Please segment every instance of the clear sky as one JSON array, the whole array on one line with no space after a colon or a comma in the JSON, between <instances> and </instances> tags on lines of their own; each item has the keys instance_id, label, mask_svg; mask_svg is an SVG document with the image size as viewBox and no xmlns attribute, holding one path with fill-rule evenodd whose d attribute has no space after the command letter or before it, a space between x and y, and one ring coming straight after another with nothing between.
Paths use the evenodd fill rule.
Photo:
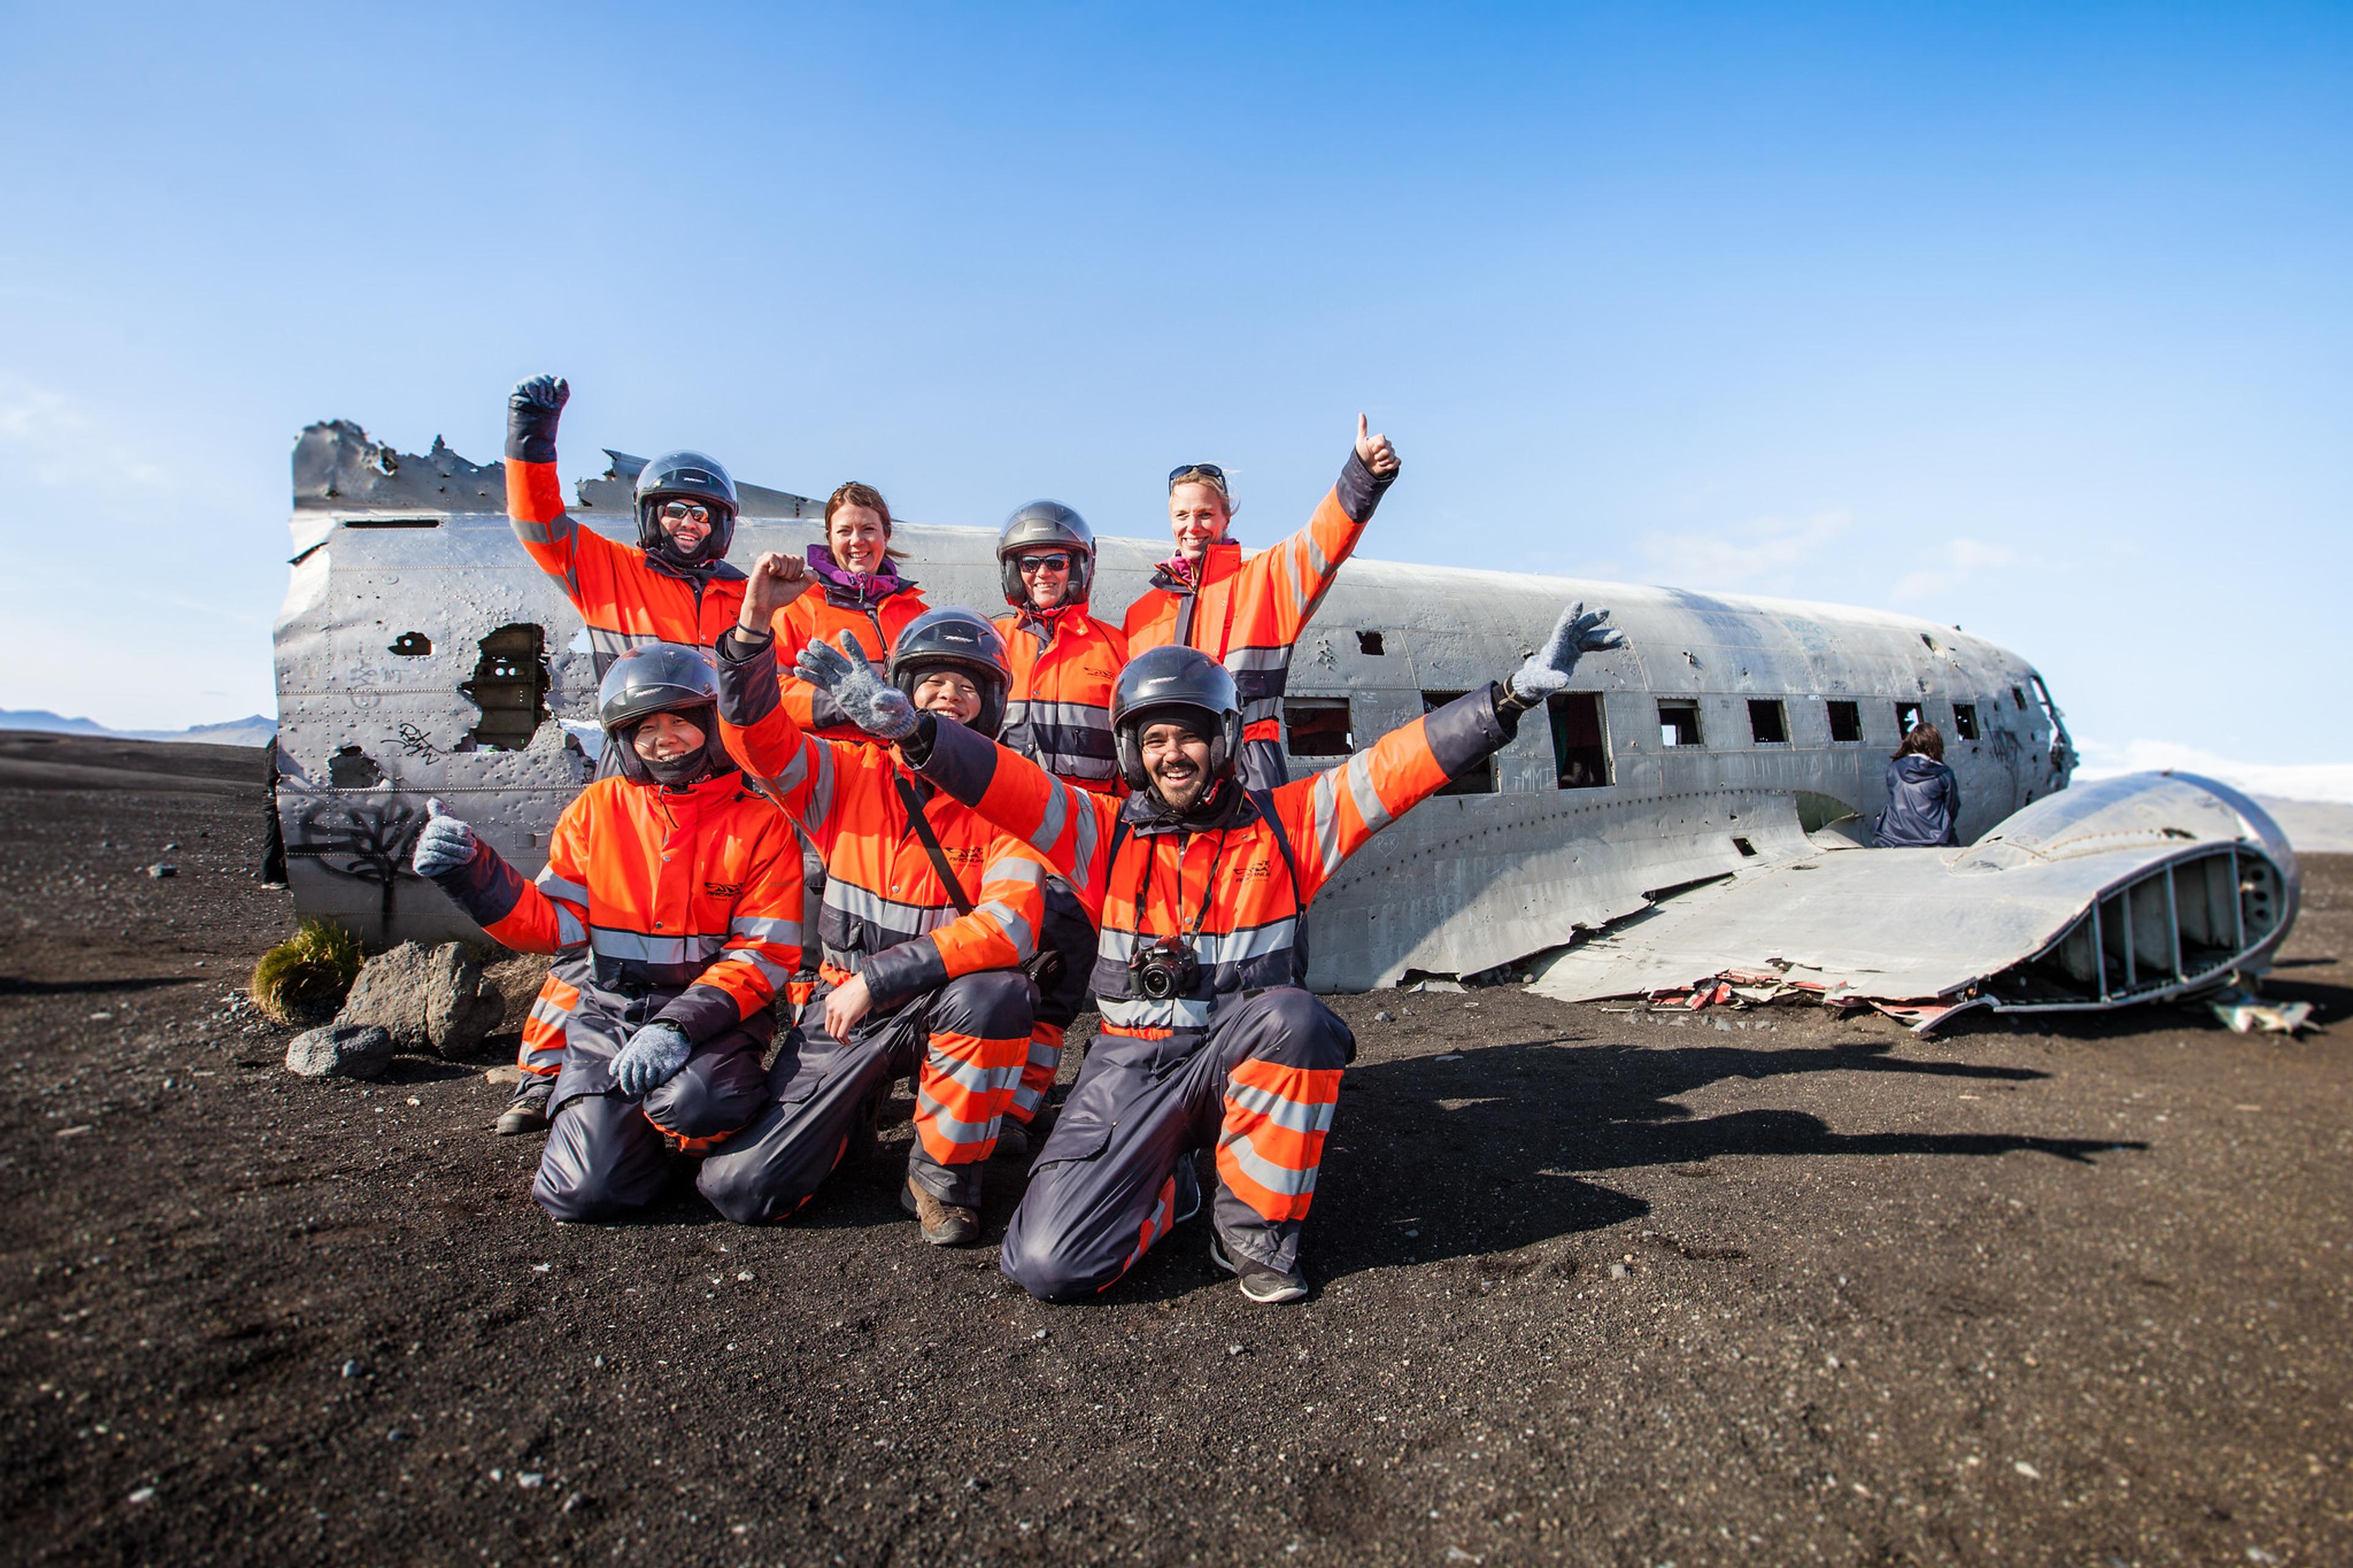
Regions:
<instances>
[{"instance_id":1,"label":"clear sky","mask_svg":"<svg viewBox=\"0 0 2353 1568\"><path fill-rule=\"evenodd\" d=\"M1040 493L1076 504L1103 532L1161 533L1166 468L1207 457L1236 470L1246 541L1295 526L1337 468L1359 408L1396 439L1407 463L1365 552L1889 605L1986 634L2035 659L2094 753L2174 743L2263 764L2353 763L2353 728L2336 721L2353 580L2353 6L1306 7L217 7L17 5L0 47L0 582L16 653L0 670L0 703L160 728L272 710L268 626L285 584L288 452L303 423L343 416L395 445L498 456L507 385L541 368L570 376L566 475L600 469L599 447L705 447L746 479L812 494L865 478L914 520L986 524Z\"/></svg>"}]
</instances>

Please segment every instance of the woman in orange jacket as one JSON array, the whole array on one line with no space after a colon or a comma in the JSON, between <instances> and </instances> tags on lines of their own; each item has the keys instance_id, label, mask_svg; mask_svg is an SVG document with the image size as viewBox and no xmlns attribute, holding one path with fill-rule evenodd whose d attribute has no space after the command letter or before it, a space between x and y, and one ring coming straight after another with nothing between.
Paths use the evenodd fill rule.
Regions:
<instances>
[{"instance_id":1,"label":"woman in orange jacket","mask_svg":"<svg viewBox=\"0 0 2353 1568\"><path fill-rule=\"evenodd\" d=\"M774 616L770 627L775 637L786 711L801 730L825 739L865 742L868 738L844 718L820 692L792 672L799 649L818 639L836 647L847 634L878 671L886 664L902 629L929 607L913 581L900 575L890 543L893 525L887 501L873 487L854 481L840 485L828 499L825 512L826 543L808 548L805 574L800 563L787 561L774 568L788 580L806 574L809 585Z\"/></svg>"}]
</instances>

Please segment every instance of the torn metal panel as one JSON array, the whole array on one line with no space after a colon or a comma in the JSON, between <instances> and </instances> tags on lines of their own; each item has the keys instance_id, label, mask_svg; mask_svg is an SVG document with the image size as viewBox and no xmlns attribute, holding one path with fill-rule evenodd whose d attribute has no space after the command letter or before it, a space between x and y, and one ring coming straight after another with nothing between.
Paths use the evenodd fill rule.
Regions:
<instances>
[{"instance_id":1,"label":"torn metal panel","mask_svg":"<svg viewBox=\"0 0 2353 1568\"><path fill-rule=\"evenodd\" d=\"M1361 747L1451 694L1474 689L1518 664L1572 599L1610 607L1630 647L1586 658L1562 704L1531 713L1489 769L1409 815L1344 867L1310 912L1314 984L1353 991L1421 973L1477 973L1560 946L1644 909L1662 889L1815 855L1814 835L1877 811L1901 702L1951 728L1955 701L1975 705L1979 738L1950 746L1973 833L2065 787L2073 758L2031 664L1982 638L1881 612L1357 558L1345 565L1294 655L1287 696L1313 715L1297 738L1306 752L1338 735ZM286 826L298 908L346 920L370 940L474 934L448 900L396 868L386 881L373 871L436 794L528 873L538 868L556 815L589 774L595 674L576 616L516 543L503 514L503 473L437 447L422 457L393 452L341 421L305 430L295 455L294 568L276 638ZM932 603L992 610L1002 602L993 529L900 523L895 540ZM820 501L746 485L734 556L804 549L821 537ZM1101 539L1094 612L1115 624L1167 549L1166 539ZM633 458L616 452L610 473L579 485L575 518L610 538L634 542ZM1669 745L1661 702L1687 705L1694 742ZM1274 542L1275 524L1261 537L1244 518L1245 547ZM1337 760L1302 753L1294 777Z\"/></svg>"},{"instance_id":2,"label":"torn metal panel","mask_svg":"<svg viewBox=\"0 0 2353 1568\"><path fill-rule=\"evenodd\" d=\"M1671 900L1607 936L1554 959L1533 989L1568 1001L1694 989L1730 973L1766 976L1828 996L1908 1006L1922 1027L1968 1004L2006 1011L2090 1010L2178 995L2263 970L2295 921L2299 884L2294 856L2262 809L2225 786L2189 775L2137 773L2038 801L1964 849L1831 850L1746 871Z\"/></svg>"}]
</instances>

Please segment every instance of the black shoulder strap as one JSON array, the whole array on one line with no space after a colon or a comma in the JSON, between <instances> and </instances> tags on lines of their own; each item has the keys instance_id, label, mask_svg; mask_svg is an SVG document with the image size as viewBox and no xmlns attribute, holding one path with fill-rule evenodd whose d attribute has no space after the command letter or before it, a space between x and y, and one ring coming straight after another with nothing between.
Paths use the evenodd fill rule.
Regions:
<instances>
[{"instance_id":1,"label":"black shoulder strap","mask_svg":"<svg viewBox=\"0 0 2353 1568\"><path fill-rule=\"evenodd\" d=\"M927 818L922 801L905 776L894 774L894 782L901 800L907 813L912 829L920 840L951 899L962 915L971 915L975 908L964 889Z\"/></svg>"},{"instance_id":2,"label":"black shoulder strap","mask_svg":"<svg viewBox=\"0 0 2353 1568\"><path fill-rule=\"evenodd\" d=\"M1248 796L1270 826L1284 860L1293 893L1295 927L1293 948L1297 981L1303 986L1308 963L1307 931L1296 858L1287 828L1275 806L1270 791L1250 791Z\"/></svg>"}]
</instances>

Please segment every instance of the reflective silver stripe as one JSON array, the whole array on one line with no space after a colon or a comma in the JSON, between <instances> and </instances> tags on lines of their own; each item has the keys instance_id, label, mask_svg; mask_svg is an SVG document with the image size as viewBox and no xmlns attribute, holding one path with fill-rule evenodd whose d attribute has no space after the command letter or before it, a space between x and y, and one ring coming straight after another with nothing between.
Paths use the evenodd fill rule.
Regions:
<instances>
[{"instance_id":1,"label":"reflective silver stripe","mask_svg":"<svg viewBox=\"0 0 2353 1568\"><path fill-rule=\"evenodd\" d=\"M730 922L730 935L745 936L764 941L797 945L802 942L802 924L797 921L778 918L743 916L733 917Z\"/></svg>"},{"instance_id":2,"label":"reflective silver stripe","mask_svg":"<svg viewBox=\"0 0 2353 1568\"><path fill-rule=\"evenodd\" d=\"M1197 956L1204 966L1232 964L1289 950L1296 944L1297 917L1286 917L1264 925L1225 933L1200 932L1190 940ZM1106 927L1102 931L1098 952L1103 957L1124 964L1140 947L1159 939Z\"/></svg>"},{"instance_id":3,"label":"reflective silver stripe","mask_svg":"<svg viewBox=\"0 0 2353 1568\"><path fill-rule=\"evenodd\" d=\"M1268 1089L1255 1086L1229 1083L1225 1093L1228 1100L1243 1109L1257 1113L1278 1125L1300 1133L1329 1131L1335 1106L1334 1101L1303 1103L1293 1100Z\"/></svg>"},{"instance_id":4,"label":"reflective silver stripe","mask_svg":"<svg viewBox=\"0 0 2353 1568\"><path fill-rule=\"evenodd\" d=\"M1303 552L1287 547L1282 552L1282 568L1287 574L1295 612L1304 612L1315 600L1304 570Z\"/></svg>"},{"instance_id":5,"label":"reflective silver stripe","mask_svg":"<svg viewBox=\"0 0 2353 1568\"><path fill-rule=\"evenodd\" d=\"M824 950L822 956L824 962L854 975L861 971L868 960L868 956L860 952L840 951L828 947Z\"/></svg>"},{"instance_id":6,"label":"reflective silver stripe","mask_svg":"<svg viewBox=\"0 0 2353 1568\"><path fill-rule=\"evenodd\" d=\"M1062 786L1056 781L1050 780L1047 798L1037 837L1030 842L1042 853L1050 853L1061 832L1070 809Z\"/></svg>"},{"instance_id":7,"label":"reflective silver stripe","mask_svg":"<svg viewBox=\"0 0 2353 1568\"><path fill-rule=\"evenodd\" d=\"M1038 861L1018 856L1002 856L987 864L983 874L983 884L999 880L1014 880L1035 886L1043 886L1047 873L1044 866Z\"/></svg>"},{"instance_id":8,"label":"reflective silver stripe","mask_svg":"<svg viewBox=\"0 0 2353 1568\"><path fill-rule=\"evenodd\" d=\"M739 948L724 951L717 962L723 963L733 962L748 964L757 970L774 988L781 988L790 977L791 972L769 961L754 950Z\"/></svg>"},{"instance_id":9,"label":"reflective silver stripe","mask_svg":"<svg viewBox=\"0 0 2353 1568\"><path fill-rule=\"evenodd\" d=\"M1076 889L1092 887L1092 865L1097 847L1100 820L1091 805L1082 797L1079 802L1077 816L1073 830L1074 850L1072 860L1071 882ZM1069 786L1059 786L1057 792L1058 798L1061 798L1061 791Z\"/></svg>"},{"instance_id":10,"label":"reflective silver stripe","mask_svg":"<svg viewBox=\"0 0 2353 1568\"><path fill-rule=\"evenodd\" d=\"M944 897L937 905L917 905L893 900L836 877L828 879L823 902L854 920L864 921L893 932L910 936L934 931L957 918L957 911Z\"/></svg>"},{"instance_id":11,"label":"reflective silver stripe","mask_svg":"<svg viewBox=\"0 0 2353 1568\"><path fill-rule=\"evenodd\" d=\"M1209 1024L1214 1005L1211 1000L1173 999L1166 1001L1101 998L1100 1011L1106 1023L1127 1028L1203 1028Z\"/></svg>"},{"instance_id":12,"label":"reflective silver stripe","mask_svg":"<svg viewBox=\"0 0 2353 1568\"><path fill-rule=\"evenodd\" d=\"M556 1005L544 996L538 997L527 1015L529 1019L553 1027L564 1027L567 1023L573 1009Z\"/></svg>"},{"instance_id":13,"label":"reflective silver stripe","mask_svg":"<svg viewBox=\"0 0 2353 1568\"><path fill-rule=\"evenodd\" d=\"M1287 668L1293 650L1289 646L1271 648L1243 647L1231 650L1222 661L1230 671L1279 669Z\"/></svg>"},{"instance_id":14,"label":"reflective silver stripe","mask_svg":"<svg viewBox=\"0 0 2353 1568\"><path fill-rule=\"evenodd\" d=\"M1315 841L1324 877L1328 879L1335 873L1343 859L1338 839L1337 778L1340 769L1325 769L1317 775L1311 793L1311 807Z\"/></svg>"},{"instance_id":15,"label":"reflective silver stripe","mask_svg":"<svg viewBox=\"0 0 2353 1568\"><path fill-rule=\"evenodd\" d=\"M1022 1068L1020 1064L987 1068L934 1049L927 1053L928 1065L934 1072L952 1079L973 1093L985 1094L1001 1090L1018 1083Z\"/></svg>"},{"instance_id":16,"label":"reflective silver stripe","mask_svg":"<svg viewBox=\"0 0 2353 1568\"><path fill-rule=\"evenodd\" d=\"M1107 708L1092 704L1049 701L1032 699L1008 703L1005 719L1007 725L1020 721L1049 722L1073 728L1109 732L1111 728Z\"/></svg>"},{"instance_id":17,"label":"reflective silver stripe","mask_svg":"<svg viewBox=\"0 0 2353 1568\"><path fill-rule=\"evenodd\" d=\"M1320 582L1332 576L1333 568L1314 533L1312 522L1307 529L1302 531L1302 537L1304 542L1308 564L1313 576Z\"/></svg>"},{"instance_id":18,"label":"reflective silver stripe","mask_svg":"<svg viewBox=\"0 0 2353 1568\"><path fill-rule=\"evenodd\" d=\"M512 517L510 521L516 534L524 543L544 545L554 542L555 531L552 524Z\"/></svg>"},{"instance_id":19,"label":"reflective silver stripe","mask_svg":"<svg viewBox=\"0 0 2353 1568\"><path fill-rule=\"evenodd\" d=\"M994 1138L997 1131L999 1118L993 1117L986 1122L966 1122L951 1116L930 1093L919 1091L917 1097L919 1110L928 1114L937 1127L951 1142L960 1144L979 1143Z\"/></svg>"},{"instance_id":20,"label":"reflective silver stripe","mask_svg":"<svg viewBox=\"0 0 2353 1568\"><path fill-rule=\"evenodd\" d=\"M1245 700L1240 710L1246 723L1281 717L1281 697L1263 697Z\"/></svg>"},{"instance_id":21,"label":"reflective silver stripe","mask_svg":"<svg viewBox=\"0 0 2353 1568\"><path fill-rule=\"evenodd\" d=\"M975 914L990 916L998 923L1013 944L1018 956L1025 961L1036 952L1036 939L1030 923L1002 901L992 900L976 906Z\"/></svg>"},{"instance_id":22,"label":"reflective silver stripe","mask_svg":"<svg viewBox=\"0 0 2353 1568\"><path fill-rule=\"evenodd\" d=\"M557 915L558 938L560 945L567 948L580 946L587 941L587 931L584 922L567 905L559 902L554 905Z\"/></svg>"},{"instance_id":23,"label":"reflective silver stripe","mask_svg":"<svg viewBox=\"0 0 2353 1568\"><path fill-rule=\"evenodd\" d=\"M634 634L591 626L586 629L592 650L598 653L608 653L615 656L638 647L653 644L661 640L649 634Z\"/></svg>"},{"instance_id":24,"label":"reflective silver stripe","mask_svg":"<svg viewBox=\"0 0 2353 1568\"><path fill-rule=\"evenodd\" d=\"M1348 760L1343 770L1353 800L1368 832L1377 833L1391 824L1394 818L1380 798L1371 773L1370 752L1359 752Z\"/></svg>"},{"instance_id":25,"label":"reflective silver stripe","mask_svg":"<svg viewBox=\"0 0 2353 1568\"><path fill-rule=\"evenodd\" d=\"M1315 1187L1317 1170L1294 1171L1269 1161L1258 1153L1246 1136L1232 1136L1221 1140L1221 1151L1231 1155L1252 1180L1271 1191L1294 1195L1311 1194Z\"/></svg>"},{"instance_id":26,"label":"reflective silver stripe","mask_svg":"<svg viewBox=\"0 0 2353 1568\"><path fill-rule=\"evenodd\" d=\"M682 964L705 960L723 944L723 938L714 935L663 936L597 927L590 932L590 946L598 956L652 964Z\"/></svg>"},{"instance_id":27,"label":"reflective silver stripe","mask_svg":"<svg viewBox=\"0 0 2353 1568\"><path fill-rule=\"evenodd\" d=\"M565 899L585 907L589 901L588 889L580 884L560 877L550 868L544 868L534 879L534 885L547 897Z\"/></svg>"}]
</instances>

